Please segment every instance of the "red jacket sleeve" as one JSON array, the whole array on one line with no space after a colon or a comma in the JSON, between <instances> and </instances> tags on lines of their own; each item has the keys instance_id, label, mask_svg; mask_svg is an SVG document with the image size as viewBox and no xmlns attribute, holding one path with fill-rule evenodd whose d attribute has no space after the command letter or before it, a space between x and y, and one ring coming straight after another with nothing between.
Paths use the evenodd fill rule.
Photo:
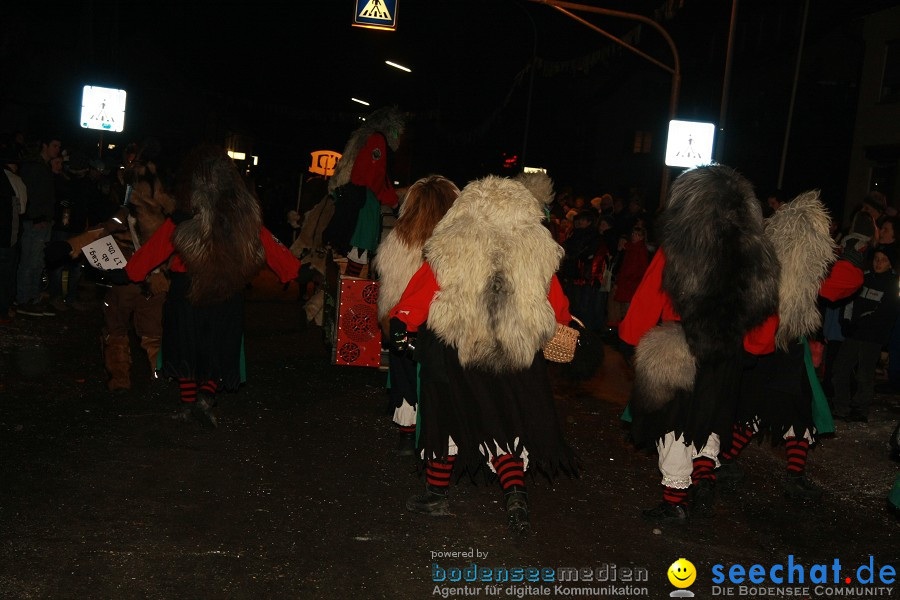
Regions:
<instances>
[{"instance_id":1,"label":"red jacket sleeve","mask_svg":"<svg viewBox=\"0 0 900 600\"><path fill-rule=\"evenodd\" d=\"M388 178L387 170L387 154L386 141L383 135L376 133L369 136L364 147L359 150L351 171L351 183L363 186L373 191L380 204L395 207L398 202L397 194Z\"/></svg>"},{"instance_id":2,"label":"red jacket sleeve","mask_svg":"<svg viewBox=\"0 0 900 600\"><path fill-rule=\"evenodd\" d=\"M417 331L419 326L427 320L430 307L435 295L440 290L435 276L429 264L425 262L413 276L409 282L397 305L389 313L389 317L399 319L405 323L409 331Z\"/></svg>"},{"instance_id":3,"label":"red jacket sleeve","mask_svg":"<svg viewBox=\"0 0 900 600\"><path fill-rule=\"evenodd\" d=\"M846 298L852 295L861 288L863 281L863 271L846 260L837 260L834 264L829 275L823 282L820 288L819 294L832 302Z\"/></svg>"},{"instance_id":4,"label":"red jacket sleeve","mask_svg":"<svg viewBox=\"0 0 900 600\"><path fill-rule=\"evenodd\" d=\"M282 283L286 283L296 278L301 264L299 260L292 254L288 248L281 244L268 229L263 226L260 231L260 238L264 248L267 265L276 273Z\"/></svg>"},{"instance_id":5,"label":"red jacket sleeve","mask_svg":"<svg viewBox=\"0 0 900 600\"><path fill-rule=\"evenodd\" d=\"M560 283L555 273L551 279L550 289L548 295L548 299L554 310L556 321L564 325L568 325L571 321L572 317L569 311L569 302L563 291Z\"/></svg>"},{"instance_id":6,"label":"red jacket sleeve","mask_svg":"<svg viewBox=\"0 0 900 600\"><path fill-rule=\"evenodd\" d=\"M131 258L127 263L125 269L129 279L136 282L143 281L151 271L167 260L175 251L171 238L175 228L175 223L170 219L166 219L150 238Z\"/></svg>"},{"instance_id":7,"label":"red jacket sleeve","mask_svg":"<svg viewBox=\"0 0 900 600\"><path fill-rule=\"evenodd\" d=\"M762 323L745 334L743 344L746 351L752 354L759 355L769 354L775 351L775 335L780 322L778 315L772 315Z\"/></svg>"},{"instance_id":8,"label":"red jacket sleeve","mask_svg":"<svg viewBox=\"0 0 900 600\"><path fill-rule=\"evenodd\" d=\"M662 288L662 280L665 263L664 251L660 248L655 254L633 296L626 315L618 329L620 339L635 347L644 334L658 324L660 320L680 320L672 305L670 297Z\"/></svg>"}]
</instances>

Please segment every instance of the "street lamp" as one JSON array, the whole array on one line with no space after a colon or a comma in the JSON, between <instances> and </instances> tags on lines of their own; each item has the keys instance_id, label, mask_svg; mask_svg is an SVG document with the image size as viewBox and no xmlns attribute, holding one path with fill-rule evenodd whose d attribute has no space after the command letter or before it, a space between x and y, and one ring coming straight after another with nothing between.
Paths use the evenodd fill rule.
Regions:
<instances>
[{"instance_id":1,"label":"street lamp","mask_svg":"<svg viewBox=\"0 0 900 600\"><path fill-rule=\"evenodd\" d=\"M384 60L386 64L395 68L406 72L411 73L411 69L402 65L396 63L388 60Z\"/></svg>"}]
</instances>

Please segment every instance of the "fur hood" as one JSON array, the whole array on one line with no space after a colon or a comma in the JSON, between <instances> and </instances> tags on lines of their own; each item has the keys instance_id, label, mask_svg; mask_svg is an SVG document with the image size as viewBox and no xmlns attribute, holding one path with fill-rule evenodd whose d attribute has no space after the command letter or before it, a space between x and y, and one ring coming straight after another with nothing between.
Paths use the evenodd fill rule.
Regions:
<instances>
[{"instance_id":1,"label":"fur hood","mask_svg":"<svg viewBox=\"0 0 900 600\"><path fill-rule=\"evenodd\" d=\"M172 237L173 245L182 258L191 277L190 299L193 304L202 305L224 300L242 289L245 284L259 272L265 261L265 254L260 237L262 221L259 203L246 187L232 161L218 148L199 150L191 159L193 167L190 182L190 207L194 217L178 224Z\"/></svg>"},{"instance_id":2,"label":"fur hood","mask_svg":"<svg viewBox=\"0 0 900 600\"><path fill-rule=\"evenodd\" d=\"M688 170L678 177L672 185L667 206L660 218L661 244L666 256L663 284L682 320L686 339L693 355L699 360L730 354L739 348L746 332L777 311L779 264L770 240L765 236L761 208L750 183L733 169L722 165L711 165Z\"/></svg>"},{"instance_id":3,"label":"fur hood","mask_svg":"<svg viewBox=\"0 0 900 600\"><path fill-rule=\"evenodd\" d=\"M781 266L779 288L779 325L776 335L776 345L785 351L789 343L801 336L809 336L821 326L821 316L817 302L818 292L831 264L835 259L835 245L829 233L830 219L824 206L821 202L818 189L804 193L785 205L766 221L765 234L770 239Z\"/></svg>"},{"instance_id":4,"label":"fur hood","mask_svg":"<svg viewBox=\"0 0 900 600\"><path fill-rule=\"evenodd\" d=\"M364 124L352 133L335 168L334 173L328 183L329 192L350 182L352 168L360 149L364 146L369 136L375 133L380 133L385 136L388 147L393 151L397 151L399 144L399 139L405 128L405 115L395 106L380 108L365 118Z\"/></svg>"},{"instance_id":5,"label":"fur hood","mask_svg":"<svg viewBox=\"0 0 900 600\"><path fill-rule=\"evenodd\" d=\"M547 298L551 279L564 253L543 225L543 204L521 182L489 175L467 185L441 221L425 246L425 256L434 271L440 289L431 305L427 326L445 343L457 349L461 364L499 372L528 368L537 352L554 334L556 327L554 312Z\"/></svg>"}]
</instances>

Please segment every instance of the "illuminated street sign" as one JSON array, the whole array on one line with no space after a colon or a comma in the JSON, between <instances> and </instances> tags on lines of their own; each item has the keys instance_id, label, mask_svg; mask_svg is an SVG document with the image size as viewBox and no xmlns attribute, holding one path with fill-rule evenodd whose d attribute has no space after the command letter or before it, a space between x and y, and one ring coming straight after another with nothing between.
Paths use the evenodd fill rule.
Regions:
<instances>
[{"instance_id":1,"label":"illuminated street sign","mask_svg":"<svg viewBox=\"0 0 900 600\"><path fill-rule=\"evenodd\" d=\"M391 31L396 30L397 20L397 5L400 0L356 0L356 7L352 26L376 29L389 30Z\"/></svg>"},{"instance_id":2,"label":"illuminated street sign","mask_svg":"<svg viewBox=\"0 0 900 600\"><path fill-rule=\"evenodd\" d=\"M121 132L124 128L126 97L126 90L107 88L95 86L84 86L83 91L82 106L80 123L82 128L95 129L103 131Z\"/></svg>"},{"instance_id":3,"label":"illuminated street sign","mask_svg":"<svg viewBox=\"0 0 900 600\"><path fill-rule=\"evenodd\" d=\"M665 160L667 166L688 168L713 163L712 154L715 127L713 123L670 120Z\"/></svg>"}]
</instances>

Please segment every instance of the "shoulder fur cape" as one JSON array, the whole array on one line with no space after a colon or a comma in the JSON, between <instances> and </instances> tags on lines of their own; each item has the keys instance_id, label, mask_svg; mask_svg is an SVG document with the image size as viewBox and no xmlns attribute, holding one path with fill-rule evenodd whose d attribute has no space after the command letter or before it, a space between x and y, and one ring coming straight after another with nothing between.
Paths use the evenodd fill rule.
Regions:
<instances>
[{"instance_id":1,"label":"shoulder fur cape","mask_svg":"<svg viewBox=\"0 0 900 600\"><path fill-rule=\"evenodd\" d=\"M673 182L666 209L661 216L661 244L667 258L663 279L663 289L670 295L675 309L681 317L686 339L692 353L698 360L713 359L725 353L733 354L748 330L761 323L777 310L779 266L772 244L764 233L761 209L750 182L728 166L714 165L687 170Z\"/></svg>"},{"instance_id":2,"label":"shoulder fur cape","mask_svg":"<svg viewBox=\"0 0 900 600\"><path fill-rule=\"evenodd\" d=\"M692 169L680 175L672 185L667 206L660 219L662 248L667 258L662 283L682 321L654 328L642 337L636 349L634 407L637 412L653 412L672 400L677 390L692 390L698 361L715 361L739 353L745 333L777 311L780 268L773 245L764 232L761 208L750 183L730 167L714 165Z\"/></svg>"},{"instance_id":3,"label":"shoulder fur cape","mask_svg":"<svg viewBox=\"0 0 900 600\"><path fill-rule=\"evenodd\" d=\"M409 246L400 240L395 231L390 231L379 246L372 264L378 273L380 283L377 303L379 320L383 319L387 314L398 302L411 278L422 265L424 261L422 245Z\"/></svg>"},{"instance_id":4,"label":"shoulder fur cape","mask_svg":"<svg viewBox=\"0 0 900 600\"><path fill-rule=\"evenodd\" d=\"M352 133L335 168L334 173L328 183L328 188L330 192L350 182L351 172L359 151L365 144L370 135L374 133L380 133L384 136L389 147L396 152L399 144L399 138L404 129L405 118L402 112L395 106L378 109L366 118L364 124Z\"/></svg>"},{"instance_id":5,"label":"shoulder fur cape","mask_svg":"<svg viewBox=\"0 0 900 600\"><path fill-rule=\"evenodd\" d=\"M461 364L499 372L528 368L536 353L554 334L556 326L554 312L547 298L551 279L564 253L542 224L543 204L520 182L492 176L468 184L437 227L425 247L425 256L434 271L440 289L430 308L428 326L445 343L457 349Z\"/></svg>"},{"instance_id":6,"label":"shoulder fur cape","mask_svg":"<svg viewBox=\"0 0 900 600\"><path fill-rule=\"evenodd\" d=\"M190 184L190 206L194 216L178 225L172 237L173 245L182 258L191 276L191 287L189 298L194 305L202 305L224 300L242 289L245 284L259 272L265 261L265 254L260 237L262 222L260 205L246 187L234 165L224 152L206 150L196 160Z\"/></svg>"},{"instance_id":7,"label":"shoulder fur cape","mask_svg":"<svg viewBox=\"0 0 900 600\"><path fill-rule=\"evenodd\" d=\"M831 264L835 260L834 243L829 233L830 219L824 206L821 202L818 189L804 193L785 205L766 221L765 233L772 243L781 266L779 286L779 325L776 335L776 346L786 351L788 344L802 336L807 336L818 330L821 324L821 314L817 305L818 292Z\"/></svg>"}]
</instances>

